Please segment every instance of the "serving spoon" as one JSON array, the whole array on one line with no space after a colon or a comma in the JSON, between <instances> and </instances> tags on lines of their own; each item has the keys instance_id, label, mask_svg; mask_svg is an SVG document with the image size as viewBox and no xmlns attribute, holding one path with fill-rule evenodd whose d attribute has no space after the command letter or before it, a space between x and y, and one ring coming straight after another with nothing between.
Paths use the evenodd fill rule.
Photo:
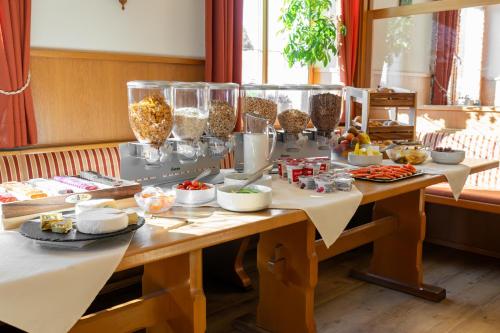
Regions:
<instances>
[{"instance_id":1,"label":"serving spoon","mask_svg":"<svg viewBox=\"0 0 500 333\"><path fill-rule=\"evenodd\" d=\"M237 192L249 185L260 179L263 175L264 172L269 170L272 169L273 165L274 164L270 164L263 167L252 174L249 175L247 181L242 184L243 185L236 185L236 186L233 190L233 192Z\"/></svg>"},{"instance_id":2,"label":"serving spoon","mask_svg":"<svg viewBox=\"0 0 500 333\"><path fill-rule=\"evenodd\" d=\"M199 175L192 180L192 182L197 181L207 176L211 173L212 170L210 168L206 168L208 169L203 170Z\"/></svg>"}]
</instances>

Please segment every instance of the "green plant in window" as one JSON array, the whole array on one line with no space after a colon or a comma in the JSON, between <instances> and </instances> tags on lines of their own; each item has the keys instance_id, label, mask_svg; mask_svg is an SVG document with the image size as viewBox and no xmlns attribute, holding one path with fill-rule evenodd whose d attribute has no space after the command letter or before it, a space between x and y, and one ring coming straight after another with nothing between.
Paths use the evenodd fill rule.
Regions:
<instances>
[{"instance_id":1,"label":"green plant in window","mask_svg":"<svg viewBox=\"0 0 500 333\"><path fill-rule=\"evenodd\" d=\"M332 0L284 0L284 4L279 20L283 25L283 29L279 32L288 34L288 41L283 51L284 55L287 60L290 67L297 63L303 66L321 63L326 67L330 63L332 55L338 55L337 40L339 33L345 34L345 26L339 24L337 19L328 14L332 4Z\"/></svg>"}]
</instances>

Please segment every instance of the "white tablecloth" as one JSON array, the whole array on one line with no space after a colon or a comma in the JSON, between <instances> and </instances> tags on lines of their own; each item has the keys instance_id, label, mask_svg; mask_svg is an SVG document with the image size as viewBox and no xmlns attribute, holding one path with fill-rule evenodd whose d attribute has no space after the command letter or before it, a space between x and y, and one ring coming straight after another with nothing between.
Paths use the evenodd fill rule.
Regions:
<instances>
[{"instance_id":1,"label":"white tablecloth","mask_svg":"<svg viewBox=\"0 0 500 333\"><path fill-rule=\"evenodd\" d=\"M415 169L421 170L428 174L441 175L445 176L455 199L457 201L463 189L471 170L471 166L481 160L466 160L462 163L457 165L452 165L440 164L436 163L431 160L429 160L424 163L420 165L415 165ZM384 164L397 165L390 160L384 160Z\"/></svg>"},{"instance_id":2,"label":"white tablecloth","mask_svg":"<svg viewBox=\"0 0 500 333\"><path fill-rule=\"evenodd\" d=\"M49 248L38 245L35 241L23 237L16 231L0 231L0 321L7 323L29 332L52 333L67 332L83 314L115 270L122 258L132 238L132 233L107 240L93 243L81 249L73 249Z\"/></svg>"},{"instance_id":3,"label":"white tablecloth","mask_svg":"<svg viewBox=\"0 0 500 333\"><path fill-rule=\"evenodd\" d=\"M312 190L306 190L300 189L297 185L288 184L288 181L277 178L273 180L273 198L271 208L292 209L300 209L306 212L312 222L322 237L327 247L330 247L337 239L343 231L359 206L362 199L362 193L354 186L350 192L318 193Z\"/></svg>"}]
</instances>

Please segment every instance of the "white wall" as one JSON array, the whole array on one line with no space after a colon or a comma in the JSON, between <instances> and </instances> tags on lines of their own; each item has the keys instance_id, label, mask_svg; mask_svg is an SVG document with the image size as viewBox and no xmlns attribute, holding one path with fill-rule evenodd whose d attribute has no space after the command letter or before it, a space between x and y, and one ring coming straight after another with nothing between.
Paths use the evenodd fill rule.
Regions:
<instances>
[{"instance_id":1,"label":"white wall","mask_svg":"<svg viewBox=\"0 0 500 333\"><path fill-rule=\"evenodd\" d=\"M129 0L124 11L122 11L118 0L32 0L32 9L31 45L35 47L107 51L160 55L166 55L196 57L204 57L205 50L204 35L204 23L205 13L203 0Z\"/></svg>"},{"instance_id":2,"label":"white wall","mask_svg":"<svg viewBox=\"0 0 500 333\"><path fill-rule=\"evenodd\" d=\"M492 79L500 78L500 15L500 5L486 6L485 19L485 24L486 38L484 42L487 47L487 54L483 63L484 69L483 75L485 78Z\"/></svg>"}]
</instances>

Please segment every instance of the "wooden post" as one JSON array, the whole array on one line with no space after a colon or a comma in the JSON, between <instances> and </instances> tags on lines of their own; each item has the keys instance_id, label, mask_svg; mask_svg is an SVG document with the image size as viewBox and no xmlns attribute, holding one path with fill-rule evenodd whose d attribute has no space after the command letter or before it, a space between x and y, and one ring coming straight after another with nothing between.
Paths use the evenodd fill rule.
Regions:
<instances>
[{"instance_id":1,"label":"wooden post","mask_svg":"<svg viewBox=\"0 0 500 333\"><path fill-rule=\"evenodd\" d=\"M357 278L424 298L433 301L440 301L446 297L446 291L440 288L423 284L422 253L422 245L425 234L425 227L424 194L423 190L417 190L394 197L376 202L374 209L374 219L390 215L396 217L398 221L398 228L392 233L375 241L373 255L369 269L366 273L354 271L350 274Z\"/></svg>"},{"instance_id":2,"label":"wooden post","mask_svg":"<svg viewBox=\"0 0 500 333\"><path fill-rule=\"evenodd\" d=\"M160 290L166 290L174 307L175 316L171 316L165 312L165 321L159 323L154 326L147 329L147 333L166 332L174 333L181 332L201 333L206 331L206 303L203 291L202 278L202 254L201 250L196 250L191 252L151 263L144 266L143 284L143 293L148 294ZM164 308L155 310L164 311L168 309Z\"/></svg>"},{"instance_id":3,"label":"wooden post","mask_svg":"<svg viewBox=\"0 0 500 333\"><path fill-rule=\"evenodd\" d=\"M303 333L316 331L314 316L314 291L317 281L318 259L315 250L315 227L311 222L306 221L262 233L258 245L257 260L260 281L259 288L259 303L257 311L257 325L268 331L279 333L289 333L298 332Z\"/></svg>"}]
</instances>

